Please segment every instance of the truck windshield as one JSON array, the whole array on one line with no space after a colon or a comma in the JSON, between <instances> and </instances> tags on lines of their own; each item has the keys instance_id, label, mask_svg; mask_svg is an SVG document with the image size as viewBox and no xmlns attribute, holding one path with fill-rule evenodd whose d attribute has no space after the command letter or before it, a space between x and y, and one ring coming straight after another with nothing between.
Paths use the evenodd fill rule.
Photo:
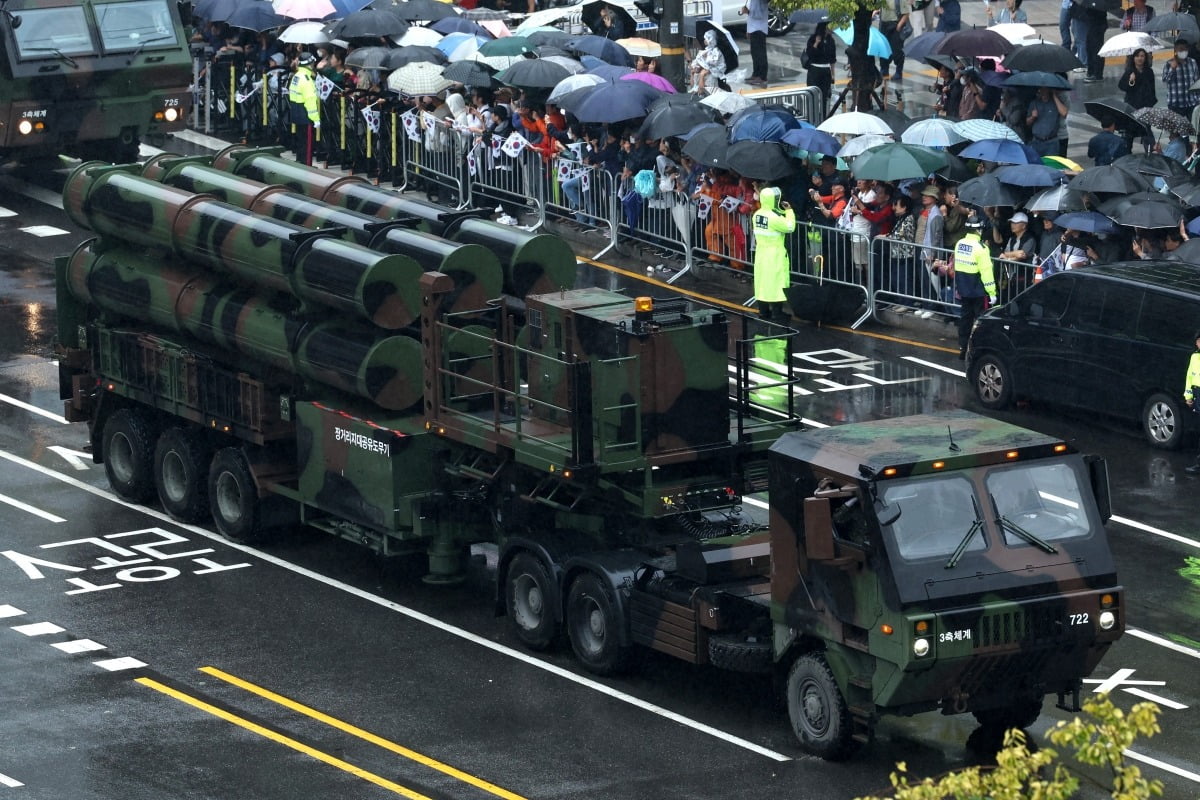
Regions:
<instances>
[{"instance_id":1,"label":"truck windshield","mask_svg":"<svg viewBox=\"0 0 1200 800\"><path fill-rule=\"evenodd\" d=\"M36 59L63 58L68 56L92 54L96 52L95 44L90 33L82 6L35 9L24 9L19 12L20 25L12 29L19 57L23 60Z\"/></svg>"},{"instance_id":2,"label":"truck windshield","mask_svg":"<svg viewBox=\"0 0 1200 800\"><path fill-rule=\"evenodd\" d=\"M971 481L960 475L947 475L933 478L927 477L908 481L888 482L882 486L882 496L887 504L899 506L900 515L890 527L900 554L905 559L916 560L934 557L950 557L962 545L962 553L986 549L987 541L979 523L978 504Z\"/></svg>"},{"instance_id":3,"label":"truck windshield","mask_svg":"<svg viewBox=\"0 0 1200 800\"><path fill-rule=\"evenodd\" d=\"M1067 462L1032 462L993 469L987 474L986 485L1009 546L1032 544L1046 549L1044 543L1087 535L1090 527L1077 473Z\"/></svg>"},{"instance_id":4,"label":"truck windshield","mask_svg":"<svg viewBox=\"0 0 1200 800\"><path fill-rule=\"evenodd\" d=\"M173 21L165 0L139 0L135 2L100 4L94 6L103 49L107 52L169 46L174 46L177 41Z\"/></svg>"}]
</instances>

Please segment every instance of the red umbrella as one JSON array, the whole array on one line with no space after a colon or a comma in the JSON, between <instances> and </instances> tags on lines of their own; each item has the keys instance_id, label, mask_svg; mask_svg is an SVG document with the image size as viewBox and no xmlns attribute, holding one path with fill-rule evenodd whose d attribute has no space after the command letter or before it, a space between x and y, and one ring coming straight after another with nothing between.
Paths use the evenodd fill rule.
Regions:
<instances>
[{"instance_id":1,"label":"red umbrella","mask_svg":"<svg viewBox=\"0 0 1200 800\"><path fill-rule=\"evenodd\" d=\"M669 80L662 76L657 74L643 71L630 73L621 76L620 80L635 80L640 81L669 94L675 94L676 90Z\"/></svg>"}]
</instances>

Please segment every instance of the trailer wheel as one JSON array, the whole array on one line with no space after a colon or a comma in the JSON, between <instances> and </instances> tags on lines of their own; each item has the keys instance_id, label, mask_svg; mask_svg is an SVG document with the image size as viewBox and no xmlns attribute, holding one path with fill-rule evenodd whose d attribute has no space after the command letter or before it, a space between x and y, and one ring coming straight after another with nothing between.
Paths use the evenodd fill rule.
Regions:
<instances>
[{"instance_id":1,"label":"trailer wheel","mask_svg":"<svg viewBox=\"0 0 1200 800\"><path fill-rule=\"evenodd\" d=\"M122 498L128 501L141 504L150 500L154 491L153 461L154 457L154 439L151 427L144 414L132 409L125 408L115 411L106 421L102 436L102 450L106 474L111 488Z\"/></svg>"},{"instance_id":2,"label":"trailer wheel","mask_svg":"<svg viewBox=\"0 0 1200 800\"><path fill-rule=\"evenodd\" d=\"M711 665L717 668L732 671L748 673L770 673L773 662L773 650L770 640L760 640L742 635L710 635L708 642L708 658Z\"/></svg>"},{"instance_id":3,"label":"trailer wheel","mask_svg":"<svg viewBox=\"0 0 1200 800\"><path fill-rule=\"evenodd\" d=\"M974 711L973 715L981 727L1006 731L1012 728L1024 729L1034 724L1041 714L1043 703L1043 696L1028 698L1020 698L1014 701L1012 705L998 708Z\"/></svg>"},{"instance_id":4,"label":"trailer wheel","mask_svg":"<svg viewBox=\"0 0 1200 800\"><path fill-rule=\"evenodd\" d=\"M620 627L622 623L615 600L611 597L609 588L593 573L584 573L575 579L569 590L566 616L568 632L574 654L587 670L599 675L608 675L620 672L628 666L631 659L631 648L620 643Z\"/></svg>"},{"instance_id":5,"label":"trailer wheel","mask_svg":"<svg viewBox=\"0 0 1200 800\"><path fill-rule=\"evenodd\" d=\"M263 527L260 503L254 481L244 456L237 448L228 447L220 450L214 455L209 473L208 484L209 507L216 527L221 534L232 540L245 543L256 543L266 538L266 532Z\"/></svg>"},{"instance_id":6,"label":"trailer wheel","mask_svg":"<svg viewBox=\"0 0 1200 800\"><path fill-rule=\"evenodd\" d=\"M508 567L506 575L506 606L509 623L514 634L525 645L535 651L545 650L552 644L558 632L552 600L555 592L554 583L539 559L529 553L520 553L514 556Z\"/></svg>"},{"instance_id":7,"label":"trailer wheel","mask_svg":"<svg viewBox=\"0 0 1200 800\"><path fill-rule=\"evenodd\" d=\"M810 653L799 657L790 670L787 683L787 708L793 731L804 749L812 754L831 761L843 760L853 753L859 743L852 738L853 726L847 705L838 687L832 671L821 653Z\"/></svg>"},{"instance_id":8,"label":"trailer wheel","mask_svg":"<svg viewBox=\"0 0 1200 800\"><path fill-rule=\"evenodd\" d=\"M159 499L165 511L174 519L189 523L202 520L208 513L207 471L210 458L209 449L199 435L179 427L171 427L159 436L154 453L154 479Z\"/></svg>"}]
</instances>

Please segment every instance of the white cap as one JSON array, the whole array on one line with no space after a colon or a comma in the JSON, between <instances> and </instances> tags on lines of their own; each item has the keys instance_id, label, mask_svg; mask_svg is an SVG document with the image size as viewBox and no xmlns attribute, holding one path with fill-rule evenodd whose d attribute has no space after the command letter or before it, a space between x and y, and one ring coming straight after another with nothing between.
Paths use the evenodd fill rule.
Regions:
<instances>
[{"instance_id":1,"label":"white cap","mask_svg":"<svg viewBox=\"0 0 1200 800\"><path fill-rule=\"evenodd\" d=\"M1017 212L1011 217L1010 222L1013 223L1028 223L1029 219L1027 215L1023 212Z\"/></svg>"}]
</instances>

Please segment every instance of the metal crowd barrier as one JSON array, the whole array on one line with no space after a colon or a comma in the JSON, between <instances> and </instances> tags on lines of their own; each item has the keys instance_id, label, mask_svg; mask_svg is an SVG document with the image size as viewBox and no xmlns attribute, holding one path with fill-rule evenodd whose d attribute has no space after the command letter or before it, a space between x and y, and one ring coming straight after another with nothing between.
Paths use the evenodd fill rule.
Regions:
<instances>
[{"instance_id":1,"label":"metal crowd barrier","mask_svg":"<svg viewBox=\"0 0 1200 800\"><path fill-rule=\"evenodd\" d=\"M788 243L793 283L838 283L862 292L864 309L850 326L856 329L874 314L874 290L872 277L870 237L852 231L803 222L798 224Z\"/></svg>"},{"instance_id":2,"label":"metal crowd barrier","mask_svg":"<svg viewBox=\"0 0 1200 800\"><path fill-rule=\"evenodd\" d=\"M583 164L575 160L559 158L555 163L551 179L553 188L544 205L546 218L560 223L570 222L603 237L604 247L591 256L597 259L616 246L620 219L620 201L616 187L617 181L611 173L599 166Z\"/></svg>"},{"instance_id":3,"label":"metal crowd barrier","mask_svg":"<svg viewBox=\"0 0 1200 800\"><path fill-rule=\"evenodd\" d=\"M792 87L773 90L769 89L747 92L746 96L763 106L777 105L785 107L799 118L815 125L819 124L825 119L825 104L823 94L818 86L805 86L800 88Z\"/></svg>"}]
</instances>

